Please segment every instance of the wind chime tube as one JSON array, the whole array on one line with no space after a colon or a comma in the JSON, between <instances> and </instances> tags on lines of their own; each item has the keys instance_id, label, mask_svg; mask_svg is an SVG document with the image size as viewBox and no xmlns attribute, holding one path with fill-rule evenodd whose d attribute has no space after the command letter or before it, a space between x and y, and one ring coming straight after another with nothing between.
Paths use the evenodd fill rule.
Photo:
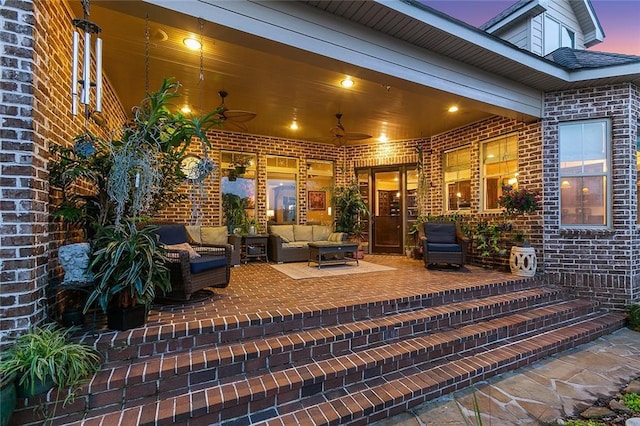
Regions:
<instances>
[{"instance_id":1,"label":"wind chime tube","mask_svg":"<svg viewBox=\"0 0 640 426\"><path fill-rule=\"evenodd\" d=\"M91 35L85 28L84 37L84 56L83 77L82 88L83 86L82 97L81 102L86 105L89 105L90 101L90 61L91 39Z\"/></svg>"},{"instance_id":2,"label":"wind chime tube","mask_svg":"<svg viewBox=\"0 0 640 426\"><path fill-rule=\"evenodd\" d=\"M102 41L100 37L97 36L95 45L96 63L96 103L95 112L102 112Z\"/></svg>"},{"instance_id":3,"label":"wind chime tube","mask_svg":"<svg viewBox=\"0 0 640 426\"><path fill-rule=\"evenodd\" d=\"M78 88L78 53L79 37L78 32L74 29L73 33L72 50L72 74L71 83L72 105L72 115L77 115Z\"/></svg>"}]
</instances>

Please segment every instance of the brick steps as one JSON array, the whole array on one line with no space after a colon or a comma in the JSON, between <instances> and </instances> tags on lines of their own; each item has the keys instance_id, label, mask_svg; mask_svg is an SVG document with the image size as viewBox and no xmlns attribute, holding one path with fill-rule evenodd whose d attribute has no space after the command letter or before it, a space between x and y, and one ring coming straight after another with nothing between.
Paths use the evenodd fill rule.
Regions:
<instances>
[{"instance_id":1,"label":"brick steps","mask_svg":"<svg viewBox=\"0 0 640 426\"><path fill-rule=\"evenodd\" d=\"M146 327L138 330L99 335L97 343L109 358L91 382L75 393L80 396L73 405L58 409L58 417L52 424L102 425L111 424L248 424L261 421L289 423L301 419L310 424L322 418L333 425L348 418L362 424L432 397L481 379L519 366L521 359L529 363L545 354L553 353L611 332L622 326L622 315L598 313L592 303L582 300L568 300L560 288L541 286L532 280L513 280L355 305L322 309L261 313L178 323ZM37 405L51 409L52 390L46 398L27 402L32 406L21 407L17 417L23 425L41 424L41 418L29 413ZM471 377L464 372L468 362L475 366L485 354L513 354L518 362L496 358L496 364ZM399 395L384 386L406 377L430 383L423 389ZM441 371L461 372L460 378L449 378L432 385ZM540 339L550 346L531 351ZM558 339L564 332L569 340ZM164 347L166 352L154 353Z\"/></svg>"},{"instance_id":2,"label":"brick steps","mask_svg":"<svg viewBox=\"0 0 640 426\"><path fill-rule=\"evenodd\" d=\"M568 326L504 345L412 374L402 375L398 378L345 395L330 399L278 416L276 410L272 409L251 415L248 420L261 426L269 426L299 424L327 425L332 424L345 424L364 425L402 412L418 404L467 387L474 383L487 379L498 374L528 365L545 357L593 340L620 328L624 322L624 315L619 313L600 314L600 315ZM261 422L267 415L273 418Z\"/></svg>"},{"instance_id":3,"label":"brick steps","mask_svg":"<svg viewBox=\"0 0 640 426\"><path fill-rule=\"evenodd\" d=\"M108 332L100 334L96 340L94 336L85 336L84 341L94 344L99 351L104 354L105 362L139 359L157 354L173 353L196 347L225 344L277 334L329 326L387 315L411 311L427 307L443 305L534 288L540 285L532 279L523 279L497 283L493 283L471 286L467 288L420 294L414 296L347 306L335 306L314 310L292 310L260 312L223 317L200 319L188 316L171 324L149 324L144 328L120 332Z\"/></svg>"},{"instance_id":4,"label":"brick steps","mask_svg":"<svg viewBox=\"0 0 640 426\"><path fill-rule=\"evenodd\" d=\"M135 406L124 410L126 416L135 411L141 416L138 421L142 424L153 424L156 418L161 423L177 422L201 415L206 415L201 420L216 423L257 412L254 416L276 415L276 407L281 407L285 412L307 398L345 388L355 383L365 383L408 368L424 368L455 354L477 351L479 347L514 338L528 332L537 333L542 329L552 327L585 315L592 311L592 305L584 301L576 300L535 308L508 316L489 320L423 336L400 340L386 345L353 352L325 360L308 362L291 368L222 384L199 387L192 384L190 392L167 398L167 392L161 392L164 398L146 398ZM121 412L119 408L104 416L95 416L88 425L95 421L110 422Z\"/></svg>"},{"instance_id":5,"label":"brick steps","mask_svg":"<svg viewBox=\"0 0 640 426\"><path fill-rule=\"evenodd\" d=\"M231 376L248 373L254 375L266 370L271 372L312 359L317 361L364 348L370 348L408 336L443 327L451 327L516 311L535 305L542 305L558 300L562 292L556 288L534 288L513 293L435 307L329 327L303 331L243 342L206 348L196 348L186 351L149 357L132 363L112 362L113 367L104 366L87 387L86 393L91 395L90 407L102 406L124 400L129 403L141 398L154 395L160 391L166 393L222 383ZM162 382L168 380L175 386L182 384L181 388L168 389ZM150 384L156 380L156 387ZM185 376L181 381L178 376Z\"/></svg>"}]
</instances>

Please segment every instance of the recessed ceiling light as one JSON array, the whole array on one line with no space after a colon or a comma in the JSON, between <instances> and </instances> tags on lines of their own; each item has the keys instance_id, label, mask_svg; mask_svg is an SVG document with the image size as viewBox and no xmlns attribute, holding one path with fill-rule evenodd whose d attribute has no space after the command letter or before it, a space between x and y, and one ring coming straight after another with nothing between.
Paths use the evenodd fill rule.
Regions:
<instances>
[{"instance_id":1,"label":"recessed ceiling light","mask_svg":"<svg viewBox=\"0 0 640 426\"><path fill-rule=\"evenodd\" d=\"M191 112L191 110L189 106L188 105L185 105L181 108L181 112L185 114L187 114Z\"/></svg>"},{"instance_id":2,"label":"recessed ceiling light","mask_svg":"<svg viewBox=\"0 0 640 426\"><path fill-rule=\"evenodd\" d=\"M448 112L453 113L458 111L459 110L458 106L454 106L456 105L449 107Z\"/></svg>"},{"instance_id":3,"label":"recessed ceiling light","mask_svg":"<svg viewBox=\"0 0 640 426\"><path fill-rule=\"evenodd\" d=\"M295 120L293 120L290 126L290 129L293 130L297 130L298 128L297 121Z\"/></svg>"},{"instance_id":4,"label":"recessed ceiling light","mask_svg":"<svg viewBox=\"0 0 640 426\"><path fill-rule=\"evenodd\" d=\"M190 49L195 50L197 50L201 48L201 43L197 40L193 38L185 38L183 41L184 45Z\"/></svg>"},{"instance_id":5,"label":"recessed ceiling light","mask_svg":"<svg viewBox=\"0 0 640 426\"><path fill-rule=\"evenodd\" d=\"M354 81L349 77L347 77L341 81L340 84L343 88L349 88L355 85Z\"/></svg>"},{"instance_id":6,"label":"recessed ceiling light","mask_svg":"<svg viewBox=\"0 0 640 426\"><path fill-rule=\"evenodd\" d=\"M388 140L388 138L386 134L385 133L381 133L378 139L381 142L387 142Z\"/></svg>"}]
</instances>

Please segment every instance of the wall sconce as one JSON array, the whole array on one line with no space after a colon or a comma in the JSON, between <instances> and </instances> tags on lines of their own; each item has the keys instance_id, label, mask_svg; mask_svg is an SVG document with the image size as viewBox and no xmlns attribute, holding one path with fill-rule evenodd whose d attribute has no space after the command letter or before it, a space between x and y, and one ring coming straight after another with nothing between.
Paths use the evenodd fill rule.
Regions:
<instances>
[{"instance_id":1,"label":"wall sconce","mask_svg":"<svg viewBox=\"0 0 640 426\"><path fill-rule=\"evenodd\" d=\"M102 92L102 41L99 36L101 29L98 25L88 20L89 12L89 0L82 0L84 15L83 19L73 19L72 22L75 28L73 32L72 47L72 80L71 84L72 92L72 115L77 115L77 108L78 96L80 101L85 107L85 117L89 117L90 92L92 84L96 89L96 99L95 112L101 112ZM95 82L91 82L91 34L96 34L95 49L96 73ZM83 63L82 76L82 80L78 80L79 47L79 32L75 29L83 31L84 41L82 63ZM81 88L81 92L78 95L78 84Z\"/></svg>"}]
</instances>

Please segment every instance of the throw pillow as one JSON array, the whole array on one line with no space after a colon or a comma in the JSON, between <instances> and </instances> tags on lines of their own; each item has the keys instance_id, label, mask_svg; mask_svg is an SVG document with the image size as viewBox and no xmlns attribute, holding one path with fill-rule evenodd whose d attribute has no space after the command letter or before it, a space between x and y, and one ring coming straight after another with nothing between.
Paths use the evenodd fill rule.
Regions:
<instances>
[{"instance_id":1,"label":"throw pillow","mask_svg":"<svg viewBox=\"0 0 640 426\"><path fill-rule=\"evenodd\" d=\"M328 236L327 241L334 242L342 242L345 238L346 233L336 232L334 233L332 233Z\"/></svg>"},{"instance_id":2,"label":"throw pillow","mask_svg":"<svg viewBox=\"0 0 640 426\"><path fill-rule=\"evenodd\" d=\"M200 228L201 238L201 243L205 245L210 244L227 244L228 239L227 230L227 226L203 226Z\"/></svg>"},{"instance_id":3,"label":"throw pillow","mask_svg":"<svg viewBox=\"0 0 640 426\"><path fill-rule=\"evenodd\" d=\"M313 226L303 225L293 225L293 230L295 241L313 241Z\"/></svg>"},{"instance_id":4,"label":"throw pillow","mask_svg":"<svg viewBox=\"0 0 640 426\"><path fill-rule=\"evenodd\" d=\"M183 250L189 252L189 257L192 259L200 257L200 254L195 251L192 246L188 243L180 243L182 244L164 245L164 249L171 250Z\"/></svg>"},{"instance_id":5,"label":"throw pillow","mask_svg":"<svg viewBox=\"0 0 640 426\"><path fill-rule=\"evenodd\" d=\"M201 245L202 243L201 235L200 226L193 226L187 225L185 226L187 233L188 239L191 244Z\"/></svg>"}]
</instances>

